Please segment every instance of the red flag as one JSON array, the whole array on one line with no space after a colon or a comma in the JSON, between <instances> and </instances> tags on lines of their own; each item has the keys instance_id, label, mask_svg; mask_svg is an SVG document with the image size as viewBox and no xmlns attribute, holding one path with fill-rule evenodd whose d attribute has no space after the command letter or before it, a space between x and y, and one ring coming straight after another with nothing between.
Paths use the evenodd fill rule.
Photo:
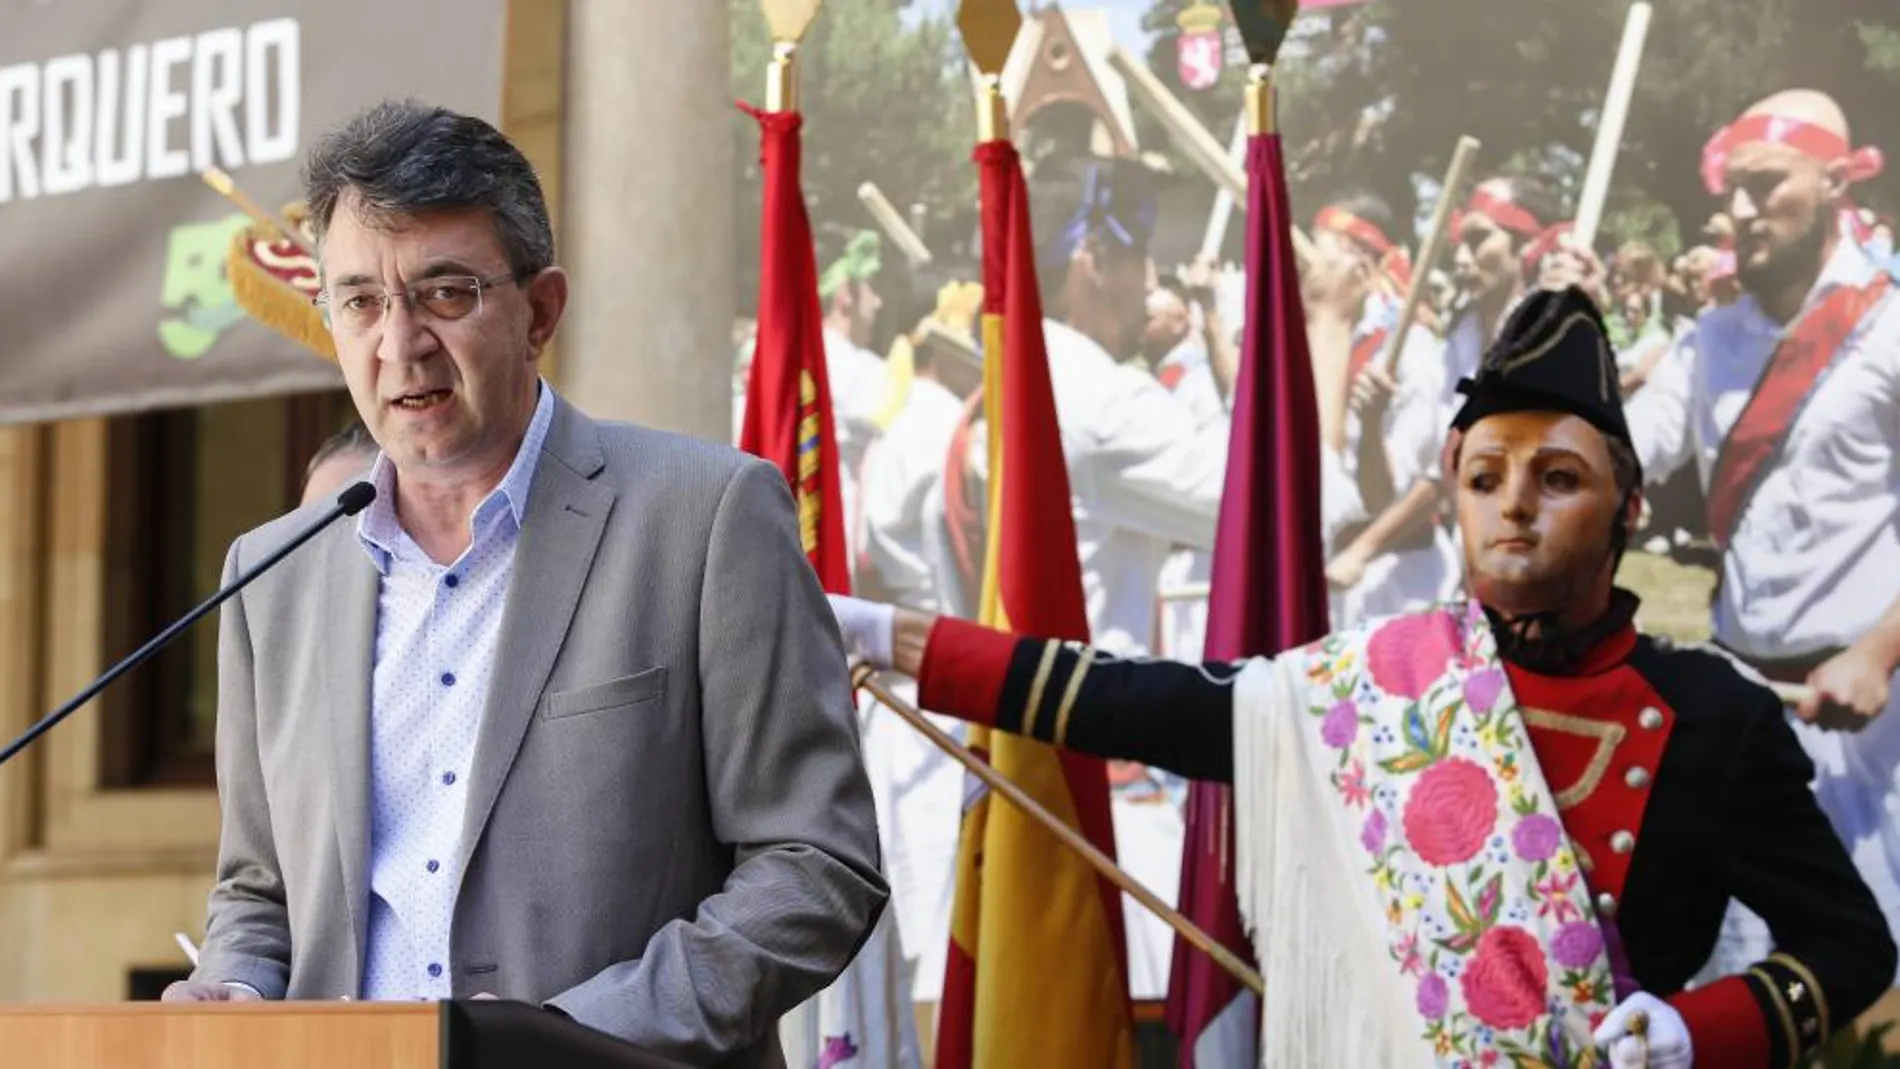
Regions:
<instances>
[{"instance_id":1,"label":"red flag","mask_svg":"<svg viewBox=\"0 0 1900 1069\"><path fill-rule=\"evenodd\" d=\"M801 189L800 164L802 116L795 112L764 112L743 104L739 106L760 122L763 197L760 282L756 346L748 380L740 447L775 464L790 482L799 518L801 542L826 592L850 593L842 511L840 471L825 356L812 234Z\"/></svg>"},{"instance_id":2,"label":"red flag","mask_svg":"<svg viewBox=\"0 0 1900 1069\"><path fill-rule=\"evenodd\" d=\"M941 1069L1114 1069L1132 1064L1133 1042L1120 893L1032 819L984 794L965 807L936 1063ZM1089 638L1067 476L1044 340L1024 177L1014 146L999 140L978 146L983 216L985 396L989 434L989 527L979 619L990 626L1064 639ZM969 743L997 769L1112 857L1114 844L1104 761L978 728Z\"/></svg>"},{"instance_id":3,"label":"red flag","mask_svg":"<svg viewBox=\"0 0 1900 1069\"><path fill-rule=\"evenodd\" d=\"M1228 462L1213 561L1205 657L1221 661L1275 653L1322 638L1329 628L1320 514L1320 434L1280 137L1270 133L1251 137L1248 153L1247 307L1242 360L1235 389ZM1173 955L1168 1009L1171 1027L1182 1040L1180 1064L1187 1069L1219 1069L1255 1065L1252 1047L1257 1038L1257 1009L1237 982L1202 954L1177 939ZM1234 826L1229 787L1196 783L1189 792L1180 900L1182 912L1243 958L1252 959L1239 917L1233 872ZM1196 1046L1218 1018L1221 1034L1245 1035L1246 1047L1240 1058L1196 1062Z\"/></svg>"}]
</instances>

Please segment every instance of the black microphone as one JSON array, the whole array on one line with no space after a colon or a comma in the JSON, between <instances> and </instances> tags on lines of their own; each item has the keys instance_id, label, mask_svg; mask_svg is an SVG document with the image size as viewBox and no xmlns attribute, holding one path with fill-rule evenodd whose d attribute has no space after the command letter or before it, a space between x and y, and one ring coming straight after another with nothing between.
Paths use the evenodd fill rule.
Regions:
<instances>
[{"instance_id":1,"label":"black microphone","mask_svg":"<svg viewBox=\"0 0 1900 1069\"><path fill-rule=\"evenodd\" d=\"M193 624L341 517L358 514L376 498L376 490L369 482L359 481L343 490L330 510L260 562L245 572L130 655L115 665L72 699L34 725L0 752L1 767L41 736L85 704L123 674L137 667L175 639Z\"/></svg>"}]
</instances>

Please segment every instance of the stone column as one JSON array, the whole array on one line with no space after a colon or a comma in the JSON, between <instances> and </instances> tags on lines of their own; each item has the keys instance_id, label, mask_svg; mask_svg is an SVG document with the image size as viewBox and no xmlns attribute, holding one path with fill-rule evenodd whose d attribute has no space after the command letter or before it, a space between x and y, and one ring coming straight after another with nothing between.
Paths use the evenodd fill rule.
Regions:
<instances>
[{"instance_id":1,"label":"stone column","mask_svg":"<svg viewBox=\"0 0 1900 1069\"><path fill-rule=\"evenodd\" d=\"M573 274L572 300L558 339L555 381L567 398L595 417L626 421L731 442L735 245L728 5L721 0L629 4L624 0L570 0L567 33L561 258Z\"/></svg>"}]
</instances>

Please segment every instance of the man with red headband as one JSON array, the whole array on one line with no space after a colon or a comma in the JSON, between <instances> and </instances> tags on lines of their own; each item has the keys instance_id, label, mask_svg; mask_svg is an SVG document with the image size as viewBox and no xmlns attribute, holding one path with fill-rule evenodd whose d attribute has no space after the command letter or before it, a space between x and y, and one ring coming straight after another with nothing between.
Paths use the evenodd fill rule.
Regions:
<instances>
[{"instance_id":1,"label":"man with red headband","mask_svg":"<svg viewBox=\"0 0 1900 1069\"><path fill-rule=\"evenodd\" d=\"M1136 759L1235 786L1237 891L1264 975L1263 1066L1597 1065L1595 1046L1608 1046L1611 1066L1791 1066L1874 1002L1895 968L1896 951L1877 906L1807 787L1812 770L1772 694L1711 652L1670 648L1635 631L1636 600L1612 578L1640 506L1640 479L1601 317L1581 289L1533 292L1510 318L1452 422L1457 504L1472 600L1360 624L1305 647L1231 666L1119 660L1099 650L1014 636L961 622L832 599L849 649L868 662L915 675L927 707L1087 753ZM1774 928L1777 951L1714 982L1684 990L1711 950L1731 898L1755 908ZM1647 1015L1648 1051L1630 1033L1635 1012Z\"/></svg>"},{"instance_id":2,"label":"man with red headband","mask_svg":"<svg viewBox=\"0 0 1900 1069\"><path fill-rule=\"evenodd\" d=\"M1560 248L1569 224L1557 222L1558 206L1553 196L1538 182L1525 176L1501 176L1479 182L1463 208L1453 214L1450 233L1455 242L1454 273L1459 289L1459 310L1447 336L1447 362L1444 397L1448 413L1460 404L1452 388L1463 378L1473 375L1503 320L1539 278L1544 259Z\"/></svg>"},{"instance_id":3,"label":"man with red headband","mask_svg":"<svg viewBox=\"0 0 1900 1069\"><path fill-rule=\"evenodd\" d=\"M1817 766L1816 794L1880 901L1890 926L1900 932L1900 715L1892 715L1892 678L1900 660L1900 312L1891 276L1844 233L1840 222L1852 185L1879 172L1878 150L1853 147L1841 108L1822 92L1796 90L1774 93L1709 140L1702 175L1731 220L1740 300L1709 311L1629 407L1636 450L1653 482L1694 460L1707 494L1709 528L1723 558L1713 609L1714 640L1772 680L1809 685L1813 696L1798 707L1797 733ZM1731 940L1730 954L1748 954L1753 939ZM1848 733L1822 732L1816 724L1859 729Z\"/></svg>"},{"instance_id":4,"label":"man with red headband","mask_svg":"<svg viewBox=\"0 0 1900 1069\"><path fill-rule=\"evenodd\" d=\"M1414 323L1390 373L1383 362L1411 273L1406 252L1388 236L1394 215L1384 201L1367 193L1337 197L1318 212L1313 229L1314 253L1302 272L1309 341L1320 398L1323 452L1323 492L1329 499L1326 539L1333 622L1340 625L1444 600L1457 585L1457 561L1450 537L1434 520L1436 467L1442 442L1440 407L1445 361L1429 329ZM1412 494L1424 498L1421 504L1407 505Z\"/></svg>"}]
</instances>

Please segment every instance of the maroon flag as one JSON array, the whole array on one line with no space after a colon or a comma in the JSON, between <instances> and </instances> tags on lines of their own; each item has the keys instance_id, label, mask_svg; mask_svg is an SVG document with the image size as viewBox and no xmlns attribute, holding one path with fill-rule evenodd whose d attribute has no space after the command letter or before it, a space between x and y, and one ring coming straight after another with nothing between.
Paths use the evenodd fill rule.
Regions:
<instances>
[{"instance_id":1,"label":"maroon flag","mask_svg":"<svg viewBox=\"0 0 1900 1069\"><path fill-rule=\"evenodd\" d=\"M1280 137L1253 135L1248 147L1247 299L1242 361L1236 382L1225 485L1214 552L1205 658L1220 661L1272 654L1319 639L1329 630L1320 516L1320 435ZM1178 938L1173 955L1168 1008L1170 1026L1180 1038L1183 1069L1235 1069L1256 1065L1258 1007L1232 977ZM1243 958L1252 959L1239 917L1233 869L1235 823L1228 786L1195 783L1189 794L1180 899L1182 912Z\"/></svg>"}]
</instances>

